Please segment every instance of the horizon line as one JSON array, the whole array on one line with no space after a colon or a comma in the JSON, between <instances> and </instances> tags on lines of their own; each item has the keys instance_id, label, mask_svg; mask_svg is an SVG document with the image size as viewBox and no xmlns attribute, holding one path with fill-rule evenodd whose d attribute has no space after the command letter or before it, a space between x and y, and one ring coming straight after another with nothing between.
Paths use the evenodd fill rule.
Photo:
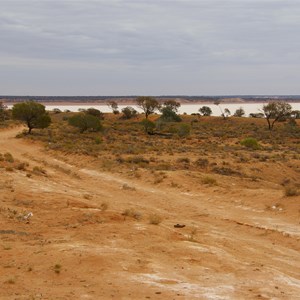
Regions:
<instances>
[{"instance_id":1,"label":"horizon line","mask_svg":"<svg viewBox=\"0 0 300 300\"><path fill-rule=\"evenodd\" d=\"M75 97L102 97L100 98L107 97L138 97L142 96L161 97L300 97L300 94L236 94L204 95L191 95L177 94L171 95L173 94L155 95L15 95L11 94L13 95L0 95L0 98L9 97L70 97L68 98Z\"/></svg>"}]
</instances>

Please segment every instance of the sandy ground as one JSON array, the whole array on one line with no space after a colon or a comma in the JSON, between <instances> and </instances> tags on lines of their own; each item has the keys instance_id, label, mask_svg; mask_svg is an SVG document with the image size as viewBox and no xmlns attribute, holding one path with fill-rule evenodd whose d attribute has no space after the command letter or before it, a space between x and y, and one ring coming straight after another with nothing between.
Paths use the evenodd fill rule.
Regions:
<instances>
[{"instance_id":1,"label":"sandy ground","mask_svg":"<svg viewBox=\"0 0 300 300\"><path fill-rule=\"evenodd\" d=\"M0 299L224 299L300 299L300 240L299 209L300 197L283 198L281 189L267 183L265 188L246 188L231 180L227 188L221 187L205 188L193 185L187 189L149 184L140 179L132 180L121 175L102 172L93 168L93 163L86 158L70 157L44 151L41 145L15 138L21 127L0 131L0 153L10 152L16 159L29 164L26 170L0 171ZM153 214L161 216L163 221L158 225L149 224L149 217ZM28 170L36 166L42 168L47 174L28 174ZM179 171L171 174L178 179L187 180ZM127 209L132 209L134 217L121 214ZM176 223L185 224L185 228L174 228ZM26 218L30 212L33 216Z\"/></svg>"}]
</instances>

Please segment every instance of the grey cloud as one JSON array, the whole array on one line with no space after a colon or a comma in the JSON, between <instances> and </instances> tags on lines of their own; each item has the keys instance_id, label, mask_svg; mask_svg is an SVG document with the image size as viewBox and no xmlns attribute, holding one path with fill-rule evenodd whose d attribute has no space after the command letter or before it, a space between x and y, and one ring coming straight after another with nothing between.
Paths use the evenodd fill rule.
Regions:
<instances>
[{"instance_id":1,"label":"grey cloud","mask_svg":"<svg viewBox=\"0 0 300 300\"><path fill-rule=\"evenodd\" d=\"M216 71L221 78L217 83L224 91L224 83L234 87L226 77L228 73L234 78L233 70L249 79L249 89L254 87L255 78L247 74L247 67L253 74L253 67L264 66L265 70L273 70L280 66L290 78L295 75L293 70L287 67L299 64L299 50L300 2L295 0L227 0L176 0L170 1L146 0L132 1L128 0L70 1L5 1L1 1L0 21L0 36L1 40L0 65L7 67L27 69L30 74L36 69L43 70L43 74L52 74L55 67L64 78L68 73L68 69L77 69L81 72L86 72L87 81L96 76L109 84L108 80L124 88L123 83L127 82L128 89L136 90L135 82L139 82L142 90L154 89L161 90L158 83L165 81L171 86L183 81L192 91L197 91L199 86L196 80L204 80L210 93L214 93L212 87L216 82L214 78ZM52 84L62 89L54 77ZM80 77L71 76L74 81L80 82ZM157 76L164 76L163 80L156 80ZM81 79L81 84L92 87ZM203 74L204 71L209 75L207 79ZM148 89L149 79L153 82ZM2 70L0 76L5 77ZM33 82L30 89L34 90ZM170 87L167 92L172 93Z\"/></svg>"}]
</instances>

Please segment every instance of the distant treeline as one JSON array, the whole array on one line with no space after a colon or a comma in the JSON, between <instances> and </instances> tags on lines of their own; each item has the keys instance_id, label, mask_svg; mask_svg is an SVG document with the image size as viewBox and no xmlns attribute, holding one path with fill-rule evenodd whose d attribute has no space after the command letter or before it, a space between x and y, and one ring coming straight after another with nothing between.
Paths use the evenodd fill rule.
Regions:
<instances>
[{"instance_id":1,"label":"distant treeline","mask_svg":"<svg viewBox=\"0 0 300 300\"><path fill-rule=\"evenodd\" d=\"M257 95L242 95L220 96L196 96L174 95L165 95L163 96L155 96L155 98L159 100L174 99L177 101L184 103L203 102L208 102L214 103L215 101L234 102L240 103L245 102L267 102L271 100L277 100L291 102L300 102L300 95L279 95L281 96L273 95L265 96ZM104 104L110 101L115 101L120 103L125 102L134 102L138 96L0 96L0 101L5 102L21 102L29 100L33 100L39 102L70 102L87 103L91 102L102 103Z\"/></svg>"}]
</instances>

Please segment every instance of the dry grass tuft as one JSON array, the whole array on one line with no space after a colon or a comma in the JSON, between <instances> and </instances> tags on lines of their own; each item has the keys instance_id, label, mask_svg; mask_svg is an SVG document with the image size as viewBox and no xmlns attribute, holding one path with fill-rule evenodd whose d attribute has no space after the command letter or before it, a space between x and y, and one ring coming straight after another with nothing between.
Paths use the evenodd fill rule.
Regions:
<instances>
[{"instance_id":1,"label":"dry grass tuft","mask_svg":"<svg viewBox=\"0 0 300 300\"><path fill-rule=\"evenodd\" d=\"M162 221L162 217L156 214L151 214L149 217L149 223L153 225L159 225Z\"/></svg>"}]
</instances>

